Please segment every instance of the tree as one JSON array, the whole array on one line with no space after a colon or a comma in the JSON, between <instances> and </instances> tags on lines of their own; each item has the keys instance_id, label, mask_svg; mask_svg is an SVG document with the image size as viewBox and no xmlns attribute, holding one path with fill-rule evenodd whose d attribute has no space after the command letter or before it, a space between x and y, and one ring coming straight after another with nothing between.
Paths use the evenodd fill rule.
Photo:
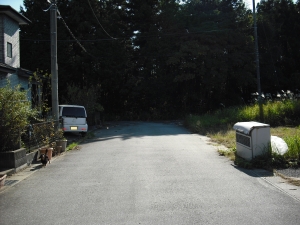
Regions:
<instances>
[{"instance_id":1,"label":"tree","mask_svg":"<svg viewBox=\"0 0 300 225\"><path fill-rule=\"evenodd\" d=\"M252 12L246 9L242 0L189 0L182 4L176 0L149 0L145 1L131 0L89 0L85 1L73 0L60 0L57 5L62 19L58 19L58 56L59 92L60 100L66 102L72 102L72 97L69 93L67 88L70 84L78 90L84 91L91 87L99 87L94 94L98 98L94 100L105 108L105 114L110 114L112 119L116 116L121 115L123 119L165 119L179 117L188 113L202 113L219 108L221 102L227 106L241 104L240 97L256 91L256 80L254 60L254 45L252 21ZM21 44L34 39L35 33L43 31L49 35L50 28L40 23L47 13L35 12L41 4L31 0L25 0L27 9L23 11L29 19L34 18L34 23L22 30ZM26 52L35 47L33 42L26 46L24 63L28 63L34 69L34 55ZM47 69L51 68L46 59L37 61ZM47 51L48 46L42 46L37 52L41 51L42 58L46 57L43 53ZM262 59L263 66L269 59ZM297 51L293 51L293 57ZM260 44L261 48L265 45Z\"/></svg>"},{"instance_id":2,"label":"tree","mask_svg":"<svg viewBox=\"0 0 300 225\"><path fill-rule=\"evenodd\" d=\"M271 92L275 92L282 89L294 89L298 88L299 82L300 66L298 62L300 57L299 50L300 46L299 35L300 35L299 26L300 19L299 10L291 0L269 0L267 1L261 1L258 5L258 33L260 33L259 43L261 58L261 63L262 85L267 90Z\"/></svg>"}]
</instances>

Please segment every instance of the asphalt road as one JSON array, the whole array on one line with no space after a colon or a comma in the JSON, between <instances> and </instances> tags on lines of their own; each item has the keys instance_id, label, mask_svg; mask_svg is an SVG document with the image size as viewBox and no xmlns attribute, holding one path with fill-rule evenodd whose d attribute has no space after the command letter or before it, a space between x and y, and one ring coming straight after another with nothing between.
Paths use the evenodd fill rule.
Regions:
<instances>
[{"instance_id":1,"label":"asphalt road","mask_svg":"<svg viewBox=\"0 0 300 225\"><path fill-rule=\"evenodd\" d=\"M0 225L29 224L136 224L202 224L257 225L262 224L283 225L281 224L300 225L300 201L250 171L237 169L227 158L218 155L215 146L207 144L204 137L191 133L183 127L175 123L152 123L125 122L95 132L96 137L87 143L81 144L81 149L72 151L58 158L45 168L38 170L21 182L0 193Z\"/></svg>"}]
</instances>

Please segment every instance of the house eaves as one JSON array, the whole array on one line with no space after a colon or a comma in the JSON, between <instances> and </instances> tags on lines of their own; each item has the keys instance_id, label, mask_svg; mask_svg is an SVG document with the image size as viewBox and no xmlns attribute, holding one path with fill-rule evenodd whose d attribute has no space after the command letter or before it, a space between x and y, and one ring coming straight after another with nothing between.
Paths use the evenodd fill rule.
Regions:
<instances>
[{"instance_id":1,"label":"house eaves","mask_svg":"<svg viewBox=\"0 0 300 225\"><path fill-rule=\"evenodd\" d=\"M17 71L17 75L23 77L28 78L32 76L33 76L33 72L32 71L21 68L18 68Z\"/></svg>"},{"instance_id":2,"label":"house eaves","mask_svg":"<svg viewBox=\"0 0 300 225\"><path fill-rule=\"evenodd\" d=\"M6 64L2 63L0 63L0 70L1 72L10 73L14 73L18 70L17 69Z\"/></svg>"},{"instance_id":3,"label":"house eaves","mask_svg":"<svg viewBox=\"0 0 300 225\"><path fill-rule=\"evenodd\" d=\"M26 25L32 22L27 18L18 12L10 6L8 5L0 5L0 14L4 14L8 16L14 20L18 22L19 25Z\"/></svg>"}]
</instances>

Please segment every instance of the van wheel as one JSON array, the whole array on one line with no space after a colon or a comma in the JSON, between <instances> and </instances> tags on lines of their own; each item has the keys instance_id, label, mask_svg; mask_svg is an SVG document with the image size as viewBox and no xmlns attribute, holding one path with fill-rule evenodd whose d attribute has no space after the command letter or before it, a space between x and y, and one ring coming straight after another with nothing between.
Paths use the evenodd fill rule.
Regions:
<instances>
[{"instance_id":1,"label":"van wheel","mask_svg":"<svg viewBox=\"0 0 300 225\"><path fill-rule=\"evenodd\" d=\"M85 137L87 133L85 132L81 132L81 136L84 137Z\"/></svg>"}]
</instances>

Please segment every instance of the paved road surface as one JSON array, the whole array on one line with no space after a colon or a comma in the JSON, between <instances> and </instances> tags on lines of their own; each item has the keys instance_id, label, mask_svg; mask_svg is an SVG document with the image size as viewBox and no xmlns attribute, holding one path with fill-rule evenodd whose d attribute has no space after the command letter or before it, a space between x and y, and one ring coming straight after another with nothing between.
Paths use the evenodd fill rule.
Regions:
<instances>
[{"instance_id":1,"label":"paved road surface","mask_svg":"<svg viewBox=\"0 0 300 225\"><path fill-rule=\"evenodd\" d=\"M300 225L300 201L258 176L253 171L244 171L234 167L226 158L218 155L214 146L207 144L203 137L196 134L192 134L182 127L174 123L148 123L126 122L109 128L96 131L96 138L88 143L82 144L81 150L70 152L63 156L59 157L44 169L40 169L23 181L0 193L0 225L29 224L153 224L226 224L281 225L285 224Z\"/></svg>"}]
</instances>

